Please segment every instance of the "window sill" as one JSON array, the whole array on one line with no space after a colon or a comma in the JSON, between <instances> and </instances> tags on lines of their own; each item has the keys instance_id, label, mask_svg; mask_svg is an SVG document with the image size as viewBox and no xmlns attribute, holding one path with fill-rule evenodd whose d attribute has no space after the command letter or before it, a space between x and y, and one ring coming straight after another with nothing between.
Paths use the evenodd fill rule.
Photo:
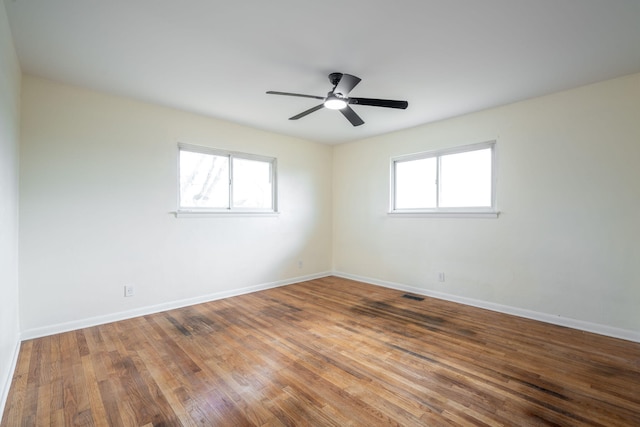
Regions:
<instances>
[{"instance_id":1,"label":"window sill","mask_svg":"<svg viewBox=\"0 0 640 427\"><path fill-rule=\"evenodd\" d=\"M403 218L419 218L417 217L426 218L484 218L489 219L494 218L498 218L500 211L495 211L490 212L484 211L464 211L466 212L459 211L455 212L453 211L449 212L441 211L436 212L434 211L392 211L387 213L390 217Z\"/></svg>"},{"instance_id":2,"label":"window sill","mask_svg":"<svg viewBox=\"0 0 640 427\"><path fill-rule=\"evenodd\" d=\"M270 211L175 211L171 213L177 218L200 218L223 217L263 217L278 216L280 212Z\"/></svg>"}]
</instances>

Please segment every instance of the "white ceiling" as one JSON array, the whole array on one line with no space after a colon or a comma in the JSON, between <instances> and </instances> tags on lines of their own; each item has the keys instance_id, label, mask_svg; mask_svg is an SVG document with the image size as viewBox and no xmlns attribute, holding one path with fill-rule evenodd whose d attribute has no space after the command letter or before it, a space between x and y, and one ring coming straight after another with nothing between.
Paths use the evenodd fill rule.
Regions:
<instances>
[{"instance_id":1,"label":"white ceiling","mask_svg":"<svg viewBox=\"0 0 640 427\"><path fill-rule=\"evenodd\" d=\"M247 0L243 1L185 0L5 0L16 50L25 73L182 109L259 128L331 144L372 136L615 77L640 72L640 0L340 0L307 1L297 0ZM408 110L353 106L366 123L354 128L339 112L323 109L295 122L286 119L319 103L312 99L267 95L267 89L324 96L331 88L327 75L334 71L353 74L363 79L351 96L408 100Z\"/></svg>"}]
</instances>

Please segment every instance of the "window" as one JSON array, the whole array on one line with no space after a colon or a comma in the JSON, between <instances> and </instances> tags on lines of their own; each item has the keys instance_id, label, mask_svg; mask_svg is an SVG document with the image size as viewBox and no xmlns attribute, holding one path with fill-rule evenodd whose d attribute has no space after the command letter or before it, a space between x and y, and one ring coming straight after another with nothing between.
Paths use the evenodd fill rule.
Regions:
<instances>
[{"instance_id":1,"label":"window","mask_svg":"<svg viewBox=\"0 0 640 427\"><path fill-rule=\"evenodd\" d=\"M456 148L393 158L391 162L391 213L416 213L465 214L489 214L496 215L495 202L495 141Z\"/></svg>"},{"instance_id":2,"label":"window","mask_svg":"<svg viewBox=\"0 0 640 427\"><path fill-rule=\"evenodd\" d=\"M179 212L276 212L276 159L268 157L226 151L183 144L179 144Z\"/></svg>"}]
</instances>

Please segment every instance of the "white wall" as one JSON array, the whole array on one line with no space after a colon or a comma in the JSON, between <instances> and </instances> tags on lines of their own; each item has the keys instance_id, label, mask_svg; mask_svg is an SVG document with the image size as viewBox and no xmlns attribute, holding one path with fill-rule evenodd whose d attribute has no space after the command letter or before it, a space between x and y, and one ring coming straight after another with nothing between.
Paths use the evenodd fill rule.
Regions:
<instances>
[{"instance_id":1,"label":"white wall","mask_svg":"<svg viewBox=\"0 0 640 427\"><path fill-rule=\"evenodd\" d=\"M338 146L334 150L334 269L339 273L383 283L396 284L450 297L528 310L552 317L566 318L631 332L640 338L640 95L640 74L638 74L378 137ZM389 200L389 159L393 156L496 139L497 143L498 167L498 205L502 213L498 219L400 218L387 215ZM437 282L438 272L445 272L445 283Z\"/></svg>"},{"instance_id":2,"label":"white wall","mask_svg":"<svg viewBox=\"0 0 640 427\"><path fill-rule=\"evenodd\" d=\"M267 286L331 271L332 147L252 129L222 121L24 76L22 105L20 262L21 320L25 336L35 336L106 319L116 313L136 314L147 309L208 296L231 295L248 287ZM177 142L278 157L279 216L192 218L175 218L177 191ZM123 298L123 285L135 284L136 296Z\"/></svg>"},{"instance_id":3,"label":"white wall","mask_svg":"<svg viewBox=\"0 0 640 427\"><path fill-rule=\"evenodd\" d=\"M5 403L10 383L20 338L18 318L18 165L20 90L21 80L20 69L14 48L5 9L4 2L0 2L0 418Z\"/></svg>"}]
</instances>

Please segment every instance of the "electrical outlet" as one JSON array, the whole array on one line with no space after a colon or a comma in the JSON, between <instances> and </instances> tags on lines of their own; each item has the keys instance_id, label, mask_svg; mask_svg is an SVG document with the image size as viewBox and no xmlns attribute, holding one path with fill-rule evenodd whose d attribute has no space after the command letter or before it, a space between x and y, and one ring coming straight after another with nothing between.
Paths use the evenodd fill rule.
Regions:
<instances>
[{"instance_id":1,"label":"electrical outlet","mask_svg":"<svg viewBox=\"0 0 640 427\"><path fill-rule=\"evenodd\" d=\"M445 274L444 272L440 272L438 276L439 283L440 282L445 282Z\"/></svg>"},{"instance_id":2,"label":"electrical outlet","mask_svg":"<svg viewBox=\"0 0 640 427\"><path fill-rule=\"evenodd\" d=\"M301 269L303 268L303 262L304 261L300 260L298 262L298 268Z\"/></svg>"},{"instance_id":3,"label":"electrical outlet","mask_svg":"<svg viewBox=\"0 0 640 427\"><path fill-rule=\"evenodd\" d=\"M133 285L125 285L124 288L124 296L127 297L131 297L135 295L135 290Z\"/></svg>"}]
</instances>

